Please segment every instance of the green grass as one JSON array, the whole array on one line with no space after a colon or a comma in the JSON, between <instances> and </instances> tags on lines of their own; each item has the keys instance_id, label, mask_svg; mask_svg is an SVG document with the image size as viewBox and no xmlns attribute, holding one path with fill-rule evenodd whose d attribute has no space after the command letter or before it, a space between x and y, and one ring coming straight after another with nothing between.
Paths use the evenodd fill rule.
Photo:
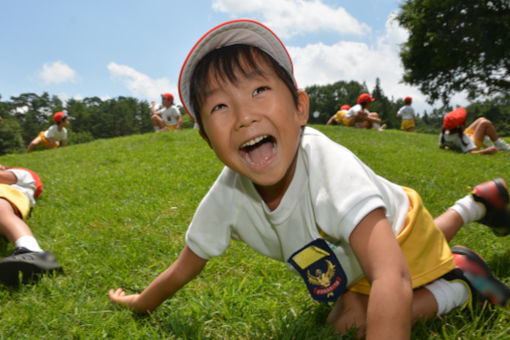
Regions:
<instances>
[{"instance_id":1,"label":"green grass","mask_svg":"<svg viewBox=\"0 0 510 340\"><path fill-rule=\"evenodd\" d=\"M0 286L0 339L160 339L335 339L324 323L330 307L312 301L299 277L289 272L284 264L262 257L242 244L234 242L224 256L211 260L201 275L148 316L140 316L111 303L107 297L109 288L124 287L130 292L139 292L159 273L175 260L184 244L184 235L196 207L223 167L194 129L177 133L147 134L92 142L53 150L0 157L0 164L30 168L40 173L45 189L28 223L43 247L56 255L64 269L64 274L43 278L40 282L15 289ZM352 150L379 174L395 182L416 189L433 215L438 215L466 193L468 187L497 176L510 182L508 174L510 154L499 153L492 156L466 155L440 150L437 146L437 136L395 131L380 132L325 126L319 128L332 138ZM475 315L464 312L455 312L446 317L417 325L412 332L415 339L505 339L510 337L510 311L499 308ZM486 227L472 223L462 229L452 243L472 247L484 256L496 275L510 285L510 238L496 238ZM0 238L0 257L7 256L13 247Z\"/></svg>"}]
</instances>

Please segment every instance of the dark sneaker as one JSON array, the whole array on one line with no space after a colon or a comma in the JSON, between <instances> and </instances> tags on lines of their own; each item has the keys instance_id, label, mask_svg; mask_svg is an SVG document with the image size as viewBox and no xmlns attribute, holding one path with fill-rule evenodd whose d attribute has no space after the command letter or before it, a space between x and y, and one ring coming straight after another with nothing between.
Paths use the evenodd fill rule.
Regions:
<instances>
[{"instance_id":1,"label":"dark sneaker","mask_svg":"<svg viewBox=\"0 0 510 340\"><path fill-rule=\"evenodd\" d=\"M461 246L455 246L451 248L457 268L461 270L464 277L476 293L494 304L510 308L510 288L493 276L487 264L480 255L468 248Z\"/></svg>"},{"instance_id":2,"label":"dark sneaker","mask_svg":"<svg viewBox=\"0 0 510 340\"><path fill-rule=\"evenodd\" d=\"M455 268L455 269L444 275L442 278L448 281L453 282L459 282L463 284L468 289L469 297L468 301L460 308L464 308L470 305L474 310L485 302L485 298L479 294L477 290L471 285L469 280L466 277L463 272L460 268Z\"/></svg>"},{"instance_id":3,"label":"dark sneaker","mask_svg":"<svg viewBox=\"0 0 510 340\"><path fill-rule=\"evenodd\" d=\"M0 283L8 285L20 285L20 278L22 283L26 283L36 279L42 274L60 270L61 268L54 256L48 252L34 252L22 247L14 250L11 255L0 260Z\"/></svg>"},{"instance_id":4,"label":"dark sneaker","mask_svg":"<svg viewBox=\"0 0 510 340\"><path fill-rule=\"evenodd\" d=\"M474 200L483 204L486 209L485 215L481 220L477 221L490 227L495 235L500 236L505 236L510 234L510 212L507 207L509 200L509 196L506 184L503 179L499 178L491 181L485 182L475 186L471 194Z\"/></svg>"}]
</instances>

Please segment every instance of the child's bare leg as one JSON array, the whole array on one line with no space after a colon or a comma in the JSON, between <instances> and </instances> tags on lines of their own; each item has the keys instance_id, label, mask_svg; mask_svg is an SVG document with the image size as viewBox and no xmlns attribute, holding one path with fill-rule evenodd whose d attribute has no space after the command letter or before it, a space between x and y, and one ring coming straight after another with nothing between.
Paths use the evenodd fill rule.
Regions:
<instances>
[{"instance_id":1,"label":"child's bare leg","mask_svg":"<svg viewBox=\"0 0 510 340\"><path fill-rule=\"evenodd\" d=\"M465 224L461 216L455 210L450 209L435 219L434 221L436 225L443 233L447 241L450 242L456 234L460 228Z\"/></svg>"},{"instance_id":2,"label":"child's bare leg","mask_svg":"<svg viewBox=\"0 0 510 340\"><path fill-rule=\"evenodd\" d=\"M27 148L27 153L30 152L37 146L41 143L41 139L38 137L35 138L35 139L31 141L31 142Z\"/></svg>"},{"instance_id":3,"label":"child's bare leg","mask_svg":"<svg viewBox=\"0 0 510 340\"><path fill-rule=\"evenodd\" d=\"M165 124L164 124L163 120L160 115L156 114L153 114L151 117L152 125L157 128L161 129L164 128Z\"/></svg>"},{"instance_id":4,"label":"child's bare leg","mask_svg":"<svg viewBox=\"0 0 510 340\"><path fill-rule=\"evenodd\" d=\"M334 305L327 319L327 323L334 326L335 333L339 334L343 334L354 328L358 329L357 335L361 337L365 334L368 302L368 296L350 291L347 291ZM428 289L422 288L414 289L413 295L412 320L413 324L418 321L430 319L437 315L438 306L434 297Z\"/></svg>"},{"instance_id":5,"label":"child's bare leg","mask_svg":"<svg viewBox=\"0 0 510 340\"><path fill-rule=\"evenodd\" d=\"M0 199L0 235L4 235L8 241L14 244L16 240L17 240L23 236L29 236L34 237L30 229L24 221L15 214L13 209L11 205L8 201L4 199Z\"/></svg>"},{"instance_id":6,"label":"child's bare leg","mask_svg":"<svg viewBox=\"0 0 510 340\"><path fill-rule=\"evenodd\" d=\"M484 140L485 136L489 136L489 137L493 142L497 140L498 139L498 135L495 128L490 120L489 120L485 118L478 118L476 121L471 124L468 128L474 131L474 136L477 140L482 141Z\"/></svg>"}]
</instances>

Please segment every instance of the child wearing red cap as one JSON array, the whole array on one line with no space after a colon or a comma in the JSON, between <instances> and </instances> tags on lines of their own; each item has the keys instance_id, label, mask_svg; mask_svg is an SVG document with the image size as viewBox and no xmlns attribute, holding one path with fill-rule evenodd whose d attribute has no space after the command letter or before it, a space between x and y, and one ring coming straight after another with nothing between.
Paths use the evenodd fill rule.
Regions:
<instances>
[{"instance_id":1,"label":"child wearing red cap","mask_svg":"<svg viewBox=\"0 0 510 340\"><path fill-rule=\"evenodd\" d=\"M162 99L162 108L156 111L155 104L154 100L151 105L151 118L154 129L156 132L171 131L179 130L182 120L180 113L178 109L174 104L174 96L170 93L164 93L161 95Z\"/></svg>"},{"instance_id":2,"label":"child wearing red cap","mask_svg":"<svg viewBox=\"0 0 510 340\"><path fill-rule=\"evenodd\" d=\"M186 234L186 244L176 261L162 273L140 294L128 294L121 288L109 290L110 300L142 313L153 310L183 287L203 270L208 260L224 253L232 240L242 241L259 253L285 263L289 269L301 275L312 297L318 301L335 303L327 321L333 324L336 332L343 333L354 326L369 339L409 339L412 322L442 314L489 294L501 297L496 303L505 305L510 299L510 289L492 276L483 259L467 248L450 249L448 242L464 224L480 220L502 236L510 233L510 215L507 209L508 193L502 179L477 185L474 192L460 200L449 210L434 220L423 205L419 195L411 189L394 184L376 174L351 152L316 130L306 126L309 112L309 100L305 91L297 87L290 57L282 43L272 31L258 22L247 20L234 20L220 25L211 30L193 47L182 68L179 83L181 101L189 115L198 121L201 135L225 166L198 208ZM495 290L481 293L471 283L470 276Z\"/></svg>"},{"instance_id":3,"label":"child wearing red cap","mask_svg":"<svg viewBox=\"0 0 510 340\"><path fill-rule=\"evenodd\" d=\"M20 168L10 168L0 165L0 235L6 237L9 242L15 245L12 254L0 260L0 283L8 285L18 285L20 282L19 278L21 273L23 283L36 279L42 274L62 269L51 253L42 250L25 221L37 197L42 193L42 183L38 175L31 170Z\"/></svg>"},{"instance_id":4,"label":"child wearing red cap","mask_svg":"<svg viewBox=\"0 0 510 340\"><path fill-rule=\"evenodd\" d=\"M372 97L367 93L363 93L358 97L357 104L349 109L343 119L344 125L352 127L369 129L373 128L377 129L381 132L386 126L386 124L380 125L381 120L376 112L370 112L369 110L373 101L376 99Z\"/></svg>"},{"instance_id":5,"label":"child wearing red cap","mask_svg":"<svg viewBox=\"0 0 510 340\"><path fill-rule=\"evenodd\" d=\"M340 125L348 125L343 123L348 110L350 109L350 106L346 104L345 104L340 107L340 108L334 115L330 117L326 124L328 125L332 125L335 122Z\"/></svg>"},{"instance_id":6,"label":"child wearing red cap","mask_svg":"<svg viewBox=\"0 0 510 340\"><path fill-rule=\"evenodd\" d=\"M485 118L479 118L466 128L467 111L463 108L459 107L444 116L443 123L443 127L439 139L439 146L443 149L453 149L464 153L483 154L493 154L499 151L510 151L510 145L497 136L498 135L491 121Z\"/></svg>"},{"instance_id":7,"label":"child wearing red cap","mask_svg":"<svg viewBox=\"0 0 510 340\"><path fill-rule=\"evenodd\" d=\"M52 149L58 147L59 145L63 146L67 146L67 131L66 127L69 125L68 114L65 112L56 112L53 116L53 120L54 124L50 126L49 130L41 131L37 137L33 140L31 142L27 148L27 152L31 152L36 147L41 144L47 149Z\"/></svg>"},{"instance_id":8,"label":"child wearing red cap","mask_svg":"<svg viewBox=\"0 0 510 340\"><path fill-rule=\"evenodd\" d=\"M411 132L415 130L415 112L413 107L411 106L412 102L412 98L410 97L405 97L404 102L404 106L403 106L399 109L397 113L397 117L402 119L401 128L402 130L406 131Z\"/></svg>"}]
</instances>

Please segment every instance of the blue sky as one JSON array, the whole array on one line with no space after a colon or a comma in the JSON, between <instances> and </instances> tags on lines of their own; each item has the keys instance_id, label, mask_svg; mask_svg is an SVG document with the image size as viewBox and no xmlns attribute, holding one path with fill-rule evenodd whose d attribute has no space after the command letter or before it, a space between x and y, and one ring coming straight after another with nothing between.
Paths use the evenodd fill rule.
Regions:
<instances>
[{"instance_id":1,"label":"blue sky","mask_svg":"<svg viewBox=\"0 0 510 340\"><path fill-rule=\"evenodd\" d=\"M148 101L159 100L159 93L170 91L177 95L177 85L180 68L191 47L210 28L227 20L238 18L250 18L268 25L285 43L293 59L297 81L301 87L327 84L340 80L365 82L371 90L378 76L386 95L396 98L412 95L417 110L430 109L419 90L400 83L402 69L398 55L399 44L406 40L407 33L390 19L393 11L398 11L399 1L383 0L347 1L313 0L220 0L172 1L96 0L80 1L46 0L0 1L0 46L2 53L0 61L0 93L3 101L27 91L41 94L45 91L62 99L97 96L105 99L121 96L131 96ZM466 104L462 96L456 96L454 102Z\"/></svg>"}]
</instances>

